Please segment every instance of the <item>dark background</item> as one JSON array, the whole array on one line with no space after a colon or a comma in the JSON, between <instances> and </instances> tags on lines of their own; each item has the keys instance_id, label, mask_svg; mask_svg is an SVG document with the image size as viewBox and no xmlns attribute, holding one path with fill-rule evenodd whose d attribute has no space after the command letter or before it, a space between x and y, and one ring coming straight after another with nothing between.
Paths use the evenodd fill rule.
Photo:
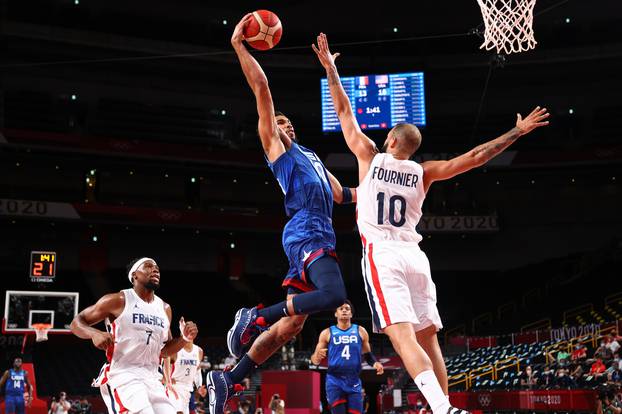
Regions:
<instances>
[{"instance_id":1,"label":"dark background","mask_svg":"<svg viewBox=\"0 0 622 414\"><path fill-rule=\"evenodd\" d=\"M284 296L279 286L287 265L279 240L284 218L281 192L263 161L256 130L255 102L228 42L235 23L254 7L245 2L163 1L10 0L0 3L0 104L0 198L70 203L80 211L80 220L0 214L0 283L7 289L37 290L27 278L30 250L49 250L58 252L58 277L47 289L80 291L82 309L105 293L129 287L124 268L132 257L154 256L162 269L161 296L173 306L174 315L197 321L202 336L217 344L229 327L237 307L275 302ZM512 333L531 322L547 317L560 327L564 310L587 302L602 310L605 297L622 290L619 271L622 197L620 191L622 150L619 123L622 112L622 7L619 2L541 1L535 7L536 50L501 58L478 48L483 39L470 31L481 27L482 19L476 1L407 3L386 1L367 7L354 2L267 2L260 5L277 13L283 22L283 39L275 50L255 54L268 76L276 108L290 117L302 142L316 151L344 185L356 185L356 166L340 134L321 134L320 79L324 74L309 46L321 30L327 33L335 51L342 52L338 62L341 76L424 70L428 121L420 153L426 158L443 159L465 151L512 128L518 111L524 115L537 105L548 107L552 124L518 140L499 161L432 187L425 205L425 215L497 215L500 231L482 234L469 232L425 234L422 247L429 256L445 327L476 335ZM360 246L351 205L334 208L339 252L349 294L357 309L357 321L372 330L360 275ZM319 331L332 321L331 313L314 316L300 339L300 348L311 348ZM380 145L387 131L370 131L370 135ZM178 219L194 213L190 221Z\"/></svg>"}]
</instances>

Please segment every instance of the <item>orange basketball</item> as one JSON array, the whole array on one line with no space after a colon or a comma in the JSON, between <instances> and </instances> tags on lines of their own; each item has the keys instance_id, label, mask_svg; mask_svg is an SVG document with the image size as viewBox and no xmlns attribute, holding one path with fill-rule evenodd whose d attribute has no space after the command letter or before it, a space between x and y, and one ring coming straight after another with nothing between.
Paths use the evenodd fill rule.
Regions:
<instances>
[{"instance_id":1,"label":"orange basketball","mask_svg":"<svg viewBox=\"0 0 622 414\"><path fill-rule=\"evenodd\" d=\"M278 44L281 38L282 32L282 27L281 22L277 15L270 11L266 10L257 10L252 13L253 17L244 29L244 37L247 43L252 47L259 50L269 50Z\"/></svg>"}]
</instances>

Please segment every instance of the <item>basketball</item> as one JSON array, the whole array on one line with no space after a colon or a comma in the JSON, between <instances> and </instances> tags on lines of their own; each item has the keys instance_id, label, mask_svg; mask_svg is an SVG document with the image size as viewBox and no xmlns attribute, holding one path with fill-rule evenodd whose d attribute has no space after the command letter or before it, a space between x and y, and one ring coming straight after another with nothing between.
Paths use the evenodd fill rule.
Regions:
<instances>
[{"instance_id":1,"label":"basketball","mask_svg":"<svg viewBox=\"0 0 622 414\"><path fill-rule=\"evenodd\" d=\"M253 18L244 30L244 38L249 45L255 49L260 50L269 50L278 44L282 35L282 26L280 20L276 14L267 10L258 10L253 12Z\"/></svg>"}]
</instances>

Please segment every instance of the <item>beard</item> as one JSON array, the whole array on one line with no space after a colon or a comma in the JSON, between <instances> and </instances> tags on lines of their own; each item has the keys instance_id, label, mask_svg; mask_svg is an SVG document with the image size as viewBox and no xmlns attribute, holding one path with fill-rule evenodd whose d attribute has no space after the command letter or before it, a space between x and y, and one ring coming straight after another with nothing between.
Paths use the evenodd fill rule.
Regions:
<instances>
[{"instance_id":1,"label":"beard","mask_svg":"<svg viewBox=\"0 0 622 414\"><path fill-rule=\"evenodd\" d=\"M160 286L159 282L153 282L150 280L144 285L146 289L154 291L158 290Z\"/></svg>"}]
</instances>

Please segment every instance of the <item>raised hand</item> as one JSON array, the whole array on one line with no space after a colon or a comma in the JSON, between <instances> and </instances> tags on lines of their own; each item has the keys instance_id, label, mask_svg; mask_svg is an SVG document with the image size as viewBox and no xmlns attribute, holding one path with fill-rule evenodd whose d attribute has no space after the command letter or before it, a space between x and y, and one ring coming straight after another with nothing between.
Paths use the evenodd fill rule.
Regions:
<instances>
[{"instance_id":1,"label":"raised hand","mask_svg":"<svg viewBox=\"0 0 622 414\"><path fill-rule=\"evenodd\" d=\"M327 69L334 65L334 63L337 57L340 56L340 53L331 54L328 44L326 35L324 33L320 33L317 37L317 46L314 44L312 44L312 48L318 57L323 67Z\"/></svg>"},{"instance_id":2,"label":"raised hand","mask_svg":"<svg viewBox=\"0 0 622 414\"><path fill-rule=\"evenodd\" d=\"M195 323L191 321L186 322L182 316L179 322L180 331L184 339L188 339L189 341L193 341L196 337L198 333L198 328Z\"/></svg>"},{"instance_id":3,"label":"raised hand","mask_svg":"<svg viewBox=\"0 0 622 414\"><path fill-rule=\"evenodd\" d=\"M236 46L237 45L241 45L244 38L244 30L249 23L252 18L252 13L247 13L238 23L235 27L232 35L231 40L232 45Z\"/></svg>"},{"instance_id":4,"label":"raised hand","mask_svg":"<svg viewBox=\"0 0 622 414\"><path fill-rule=\"evenodd\" d=\"M550 121L545 121L550 115L545 108L540 108L538 105L524 120L520 114L521 113L517 113L516 127L520 129L522 134L526 134L530 132L535 128L548 125Z\"/></svg>"}]
</instances>

